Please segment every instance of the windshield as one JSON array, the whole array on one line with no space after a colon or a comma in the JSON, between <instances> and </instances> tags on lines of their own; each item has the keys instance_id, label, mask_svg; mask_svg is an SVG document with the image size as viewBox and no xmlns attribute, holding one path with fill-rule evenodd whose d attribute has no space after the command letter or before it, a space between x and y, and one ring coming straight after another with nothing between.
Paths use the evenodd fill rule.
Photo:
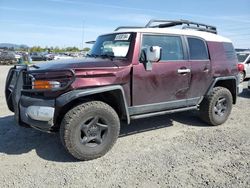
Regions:
<instances>
[{"instance_id":1,"label":"windshield","mask_svg":"<svg viewBox=\"0 0 250 188\"><path fill-rule=\"evenodd\" d=\"M97 40L94 45L89 54L89 56L98 57L114 57L123 58L127 57L127 56L132 39L132 34L130 33L117 33L115 34L103 35L98 37Z\"/></svg>"},{"instance_id":2,"label":"windshield","mask_svg":"<svg viewBox=\"0 0 250 188\"><path fill-rule=\"evenodd\" d=\"M239 62L245 62L245 61L249 55L249 53L238 53L237 56Z\"/></svg>"}]
</instances>

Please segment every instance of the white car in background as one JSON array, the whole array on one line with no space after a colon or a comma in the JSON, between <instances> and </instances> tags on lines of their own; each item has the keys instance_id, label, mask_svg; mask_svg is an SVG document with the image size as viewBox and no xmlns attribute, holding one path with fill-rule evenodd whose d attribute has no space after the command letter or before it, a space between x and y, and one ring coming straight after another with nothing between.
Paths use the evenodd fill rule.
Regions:
<instances>
[{"instance_id":1,"label":"white car in background","mask_svg":"<svg viewBox=\"0 0 250 188\"><path fill-rule=\"evenodd\" d=\"M250 78L250 51L243 51L241 52L237 52L238 64L238 68L240 72L239 71L240 76L240 80L241 82L245 80L243 79Z\"/></svg>"},{"instance_id":2,"label":"white car in background","mask_svg":"<svg viewBox=\"0 0 250 188\"><path fill-rule=\"evenodd\" d=\"M55 55L54 58L54 60L65 59L72 59L73 57L65 55Z\"/></svg>"}]
</instances>

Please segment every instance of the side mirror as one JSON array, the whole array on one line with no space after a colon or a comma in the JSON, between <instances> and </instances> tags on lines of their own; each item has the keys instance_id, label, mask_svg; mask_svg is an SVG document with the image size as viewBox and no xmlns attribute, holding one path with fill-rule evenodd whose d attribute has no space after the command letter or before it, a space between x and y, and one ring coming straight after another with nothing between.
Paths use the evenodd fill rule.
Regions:
<instances>
[{"instance_id":1,"label":"side mirror","mask_svg":"<svg viewBox=\"0 0 250 188\"><path fill-rule=\"evenodd\" d=\"M145 68L147 71L151 71L152 69L152 63L154 62L158 62L161 58L161 47L157 46L151 46L149 47L149 46L143 49L142 50L140 60L144 63L145 67Z\"/></svg>"},{"instance_id":2,"label":"side mirror","mask_svg":"<svg viewBox=\"0 0 250 188\"><path fill-rule=\"evenodd\" d=\"M157 46L150 46L152 47L147 47L146 55L147 57L147 61L154 62L158 62L160 60L161 56L161 47Z\"/></svg>"}]
</instances>

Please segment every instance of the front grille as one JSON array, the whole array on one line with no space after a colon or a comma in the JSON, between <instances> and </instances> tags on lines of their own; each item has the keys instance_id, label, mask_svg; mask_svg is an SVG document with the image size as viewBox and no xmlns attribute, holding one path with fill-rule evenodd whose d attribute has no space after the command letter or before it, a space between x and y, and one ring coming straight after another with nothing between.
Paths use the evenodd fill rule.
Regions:
<instances>
[{"instance_id":1,"label":"front grille","mask_svg":"<svg viewBox=\"0 0 250 188\"><path fill-rule=\"evenodd\" d=\"M30 74L29 74L26 72L24 72L23 75L23 81L24 85L23 83L23 89L26 90L32 89L32 80L35 78Z\"/></svg>"}]
</instances>

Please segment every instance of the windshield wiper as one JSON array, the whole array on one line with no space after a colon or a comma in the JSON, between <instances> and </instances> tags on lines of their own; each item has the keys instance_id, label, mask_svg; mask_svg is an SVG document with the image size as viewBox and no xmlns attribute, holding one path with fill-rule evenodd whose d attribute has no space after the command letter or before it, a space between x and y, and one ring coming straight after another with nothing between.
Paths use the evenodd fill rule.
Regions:
<instances>
[{"instance_id":1,"label":"windshield wiper","mask_svg":"<svg viewBox=\"0 0 250 188\"><path fill-rule=\"evenodd\" d=\"M116 56L107 54L103 54L99 56L103 58L108 58L112 60L114 60L112 59Z\"/></svg>"},{"instance_id":2,"label":"windshield wiper","mask_svg":"<svg viewBox=\"0 0 250 188\"><path fill-rule=\"evenodd\" d=\"M95 58L99 56L95 54L88 54L85 56L90 57L94 57Z\"/></svg>"},{"instance_id":3,"label":"windshield wiper","mask_svg":"<svg viewBox=\"0 0 250 188\"><path fill-rule=\"evenodd\" d=\"M96 54L88 54L85 56L90 57L98 58L96 57L104 58L108 58L112 60L114 60L112 59L116 57L115 56L107 54L100 54L102 55Z\"/></svg>"}]
</instances>

